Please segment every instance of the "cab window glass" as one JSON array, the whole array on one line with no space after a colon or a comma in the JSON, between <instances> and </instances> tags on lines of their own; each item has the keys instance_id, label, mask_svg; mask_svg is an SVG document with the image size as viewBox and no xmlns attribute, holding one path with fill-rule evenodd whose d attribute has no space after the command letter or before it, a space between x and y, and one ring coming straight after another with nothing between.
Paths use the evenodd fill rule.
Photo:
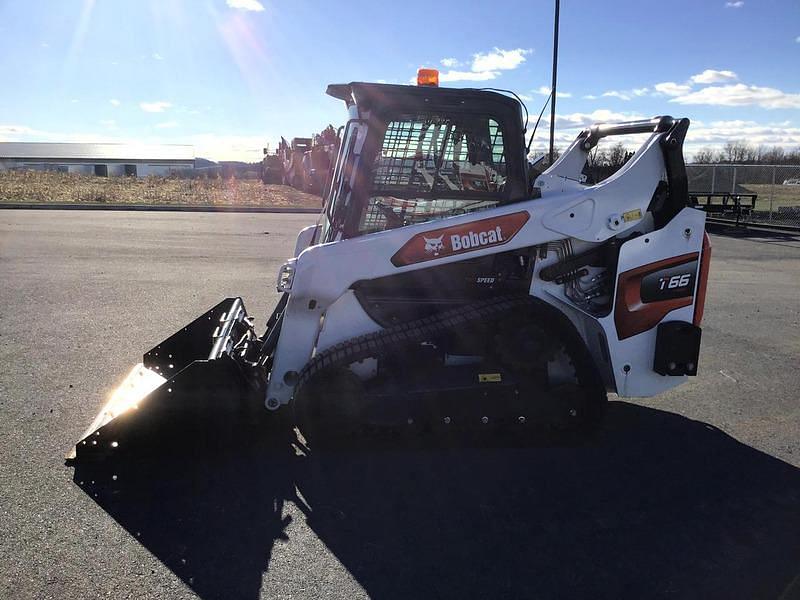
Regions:
<instances>
[{"instance_id":1,"label":"cab window glass","mask_svg":"<svg viewBox=\"0 0 800 600\"><path fill-rule=\"evenodd\" d=\"M502 198L506 180L505 148L502 128L495 119L469 116L408 115L389 122L380 147L373 164L371 190L360 221L359 233L367 233L474 211L495 206Z\"/></svg>"}]
</instances>

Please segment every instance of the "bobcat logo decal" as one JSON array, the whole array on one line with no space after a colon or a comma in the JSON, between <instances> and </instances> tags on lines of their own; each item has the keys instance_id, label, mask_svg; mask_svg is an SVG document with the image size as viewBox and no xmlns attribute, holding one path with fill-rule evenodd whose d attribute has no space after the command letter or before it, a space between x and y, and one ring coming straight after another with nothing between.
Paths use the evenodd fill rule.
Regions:
<instances>
[{"instance_id":1,"label":"bobcat logo decal","mask_svg":"<svg viewBox=\"0 0 800 600\"><path fill-rule=\"evenodd\" d=\"M424 249L427 254L431 254L434 256L438 256L440 252L444 250L444 246L443 241L444 234L436 238L429 238L423 237L425 244Z\"/></svg>"},{"instance_id":2,"label":"bobcat logo decal","mask_svg":"<svg viewBox=\"0 0 800 600\"><path fill-rule=\"evenodd\" d=\"M391 258L391 262L396 268L426 261L440 260L453 256L506 244L522 229L532 216L527 210L466 222L455 225L450 225L414 234L399 248Z\"/></svg>"}]
</instances>

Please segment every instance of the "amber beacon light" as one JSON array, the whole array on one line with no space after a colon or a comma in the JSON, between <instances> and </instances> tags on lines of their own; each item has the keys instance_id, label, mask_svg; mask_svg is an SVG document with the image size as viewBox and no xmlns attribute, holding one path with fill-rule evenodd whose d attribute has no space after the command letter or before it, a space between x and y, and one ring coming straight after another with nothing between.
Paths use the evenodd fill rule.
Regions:
<instances>
[{"instance_id":1,"label":"amber beacon light","mask_svg":"<svg viewBox=\"0 0 800 600\"><path fill-rule=\"evenodd\" d=\"M439 72L437 69L419 68L417 75L417 86L427 86L438 87L439 83Z\"/></svg>"}]
</instances>

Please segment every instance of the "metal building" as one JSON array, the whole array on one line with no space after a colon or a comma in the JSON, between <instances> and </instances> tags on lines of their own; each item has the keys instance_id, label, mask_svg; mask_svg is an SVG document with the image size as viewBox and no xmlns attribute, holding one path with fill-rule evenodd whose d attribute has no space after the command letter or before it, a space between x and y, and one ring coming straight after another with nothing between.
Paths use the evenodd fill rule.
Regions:
<instances>
[{"instance_id":1,"label":"metal building","mask_svg":"<svg viewBox=\"0 0 800 600\"><path fill-rule=\"evenodd\" d=\"M190 145L156 145L97 143L48 143L0 142L0 171L11 169L22 169L41 170L109 176L135 176L162 175L194 169L194 148Z\"/></svg>"}]
</instances>

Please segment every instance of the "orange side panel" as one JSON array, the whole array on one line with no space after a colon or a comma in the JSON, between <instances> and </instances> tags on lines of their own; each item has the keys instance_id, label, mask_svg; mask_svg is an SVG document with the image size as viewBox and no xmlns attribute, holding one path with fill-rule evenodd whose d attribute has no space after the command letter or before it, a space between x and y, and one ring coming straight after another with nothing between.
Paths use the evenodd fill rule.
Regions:
<instances>
[{"instance_id":1,"label":"orange side panel","mask_svg":"<svg viewBox=\"0 0 800 600\"><path fill-rule=\"evenodd\" d=\"M700 326L703 317L709 271L711 256L711 248L710 239L706 231L703 241L699 278L697 289L697 297L695 305L695 309L693 323L696 326Z\"/></svg>"},{"instance_id":2,"label":"orange side panel","mask_svg":"<svg viewBox=\"0 0 800 600\"><path fill-rule=\"evenodd\" d=\"M699 253L694 252L643 265L634 269L621 273L618 278L617 291L617 300L615 310L615 322L618 338L622 340L652 328L662 320L666 314L676 309L691 305L693 301L693 296L672 299L654 302L644 303L641 297L641 284L644 277L653 272L697 260Z\"/></svg>"}]
</instances>

